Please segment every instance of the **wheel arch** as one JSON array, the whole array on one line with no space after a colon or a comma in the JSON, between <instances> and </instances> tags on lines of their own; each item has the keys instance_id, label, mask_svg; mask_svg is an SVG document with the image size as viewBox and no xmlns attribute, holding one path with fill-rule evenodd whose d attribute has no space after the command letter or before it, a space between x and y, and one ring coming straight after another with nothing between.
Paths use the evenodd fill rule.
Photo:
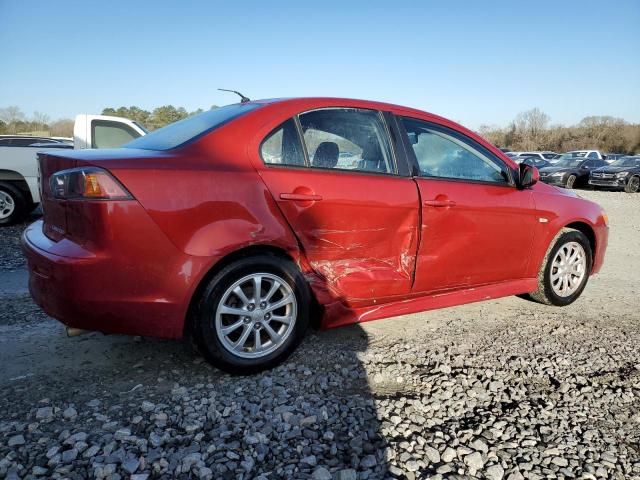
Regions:
<instances>
[{"instance_id":1,"label":"wheel arch","mask_svg":"<svg viewBox=\"0 0 640 480\"><path fill-rule=\"evenodd\" d=\"M23 175L16 171L4 169L0 169L0 182L4 182L10 184L19 190L24 196L25 200L32 204L34 203L31 191L25 178Z\"/></svg>"},{"instance_id":2,"label":"wheel arch","mask_svg":"<svg viewBox=\"0 0 640 480\"><path fill-rule=\"evenodd\" d=\"M239 260L253 256L264 255L270 255L293 262L304 276L305 271L300 253L296 251L295 254L279 246L268 244L261 244L242 247L229 253L216 262L205 274L200 280L192 294L184 321L183 332L183 337L190 338L200 299L210 280L219 272L227 266ZM310 296L312 301L311 316L311 324L314 328L318 328L320 324L321 314L321 307L312 288L307 280Z\"/></svg>"},{"instance_id":3,"label":"wheel arch","mask_svg":"<svg viewBox=\"0 0 640 480\"><path fill-rule=\"evenodd\" d=\"M595 231L592 226L585 222L577 221L566 225L562 228L566 228L573 229L579 231L584 234L587 238L589 242L592 252L592 257L595 257L596 251L597 241ZM592 269L594 263L592 258Z\"/></svg>"}]
</instances>

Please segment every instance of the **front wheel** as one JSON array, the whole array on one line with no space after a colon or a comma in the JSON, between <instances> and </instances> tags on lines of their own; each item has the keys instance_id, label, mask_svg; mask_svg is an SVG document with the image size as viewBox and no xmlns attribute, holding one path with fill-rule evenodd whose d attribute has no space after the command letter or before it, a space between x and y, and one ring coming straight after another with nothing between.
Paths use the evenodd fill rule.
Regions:
<instances>
[{"instance_id":1,"label":"front wheel","mask_svg":"<svg viewBox=\"0 0 640 480\"><path fill-rule=\"evenodd\" d=\"M261 255L240 260L225 267L210 281L201 299L197 314L194 335L197 346L208 361L220 369L233 374L250 374L274 367L285 360L295 349L303 338L309 323L310 292L304 278L291 260L269 255Z\"/></svg>"},{"instance_id":2,"label":"front wheel","mask_svg":"<svg viewBox=\"0 0 640 480\"><path fill-rule=\"evenodd\" d=\"M572 189L574 188L577 177L574 175L570 175L567 180L565 185L567 189Z\"/></svg>"},{"instance_id":3,"label":"front wheel","mask_svg":"<svg viewBox=\"0 0 640 480\"><path fill-rule=\"evenodd\" d=\"M630 193L636 193L640 191L640 176L632 176L634 177L630 178L625 187L625 192Z\"/></svg>"},{"instance_id":4,"label":"front wheel","mask_svg":"<svg viewBox=\"0 0 640 480\"><path fill-rule=\"evenodd\" d=\"M28 212L27 203L22 193L12 185L4 182L0 182L0 226L7 226L18 222L24 218Z\"/></svg>"},{"instance_id":5,"label":"front wheel","mask_svg":"<svg viewBox=\"0 0 640 480\"><path fill-rule=\"evenodd\" d=\"M593 254L589 241L582 232L571 229L563 229L546 255L538 275L538 290L530 294L530 298L541 303L558 306L566 306L577 300L585 288L591 271Z\"/></svg>"}]
</instances>

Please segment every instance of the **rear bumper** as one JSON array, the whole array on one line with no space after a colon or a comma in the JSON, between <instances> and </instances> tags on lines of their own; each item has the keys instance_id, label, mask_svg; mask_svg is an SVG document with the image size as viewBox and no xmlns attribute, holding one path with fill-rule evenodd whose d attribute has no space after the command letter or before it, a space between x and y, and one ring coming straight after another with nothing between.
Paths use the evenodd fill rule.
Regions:
<instances>
[{"instance_id":1,"label":"rear bumper","mask_svg":"<svg viewBox=\"0 0 640 480\"><path fill-rule=\"evenodd\" d=\"M48 314L70 327L102 332L173 338L182 336L186 314L193 289L193 278L180 277L180 270L186 265L193 271L189 262L191 258L173 248L172 256L157 256L154 261L156 265L150 265L146 259L134 256L134 252L128 251L126 244L112 254L107 251L93 252L66 239L55 243L43 233L43 221L37 221L26 229L22 238L22 247L27 259L29 268L29 290L36 303ZM158 267L157 260L163 261Z\"/></svg>"}]
</instances>

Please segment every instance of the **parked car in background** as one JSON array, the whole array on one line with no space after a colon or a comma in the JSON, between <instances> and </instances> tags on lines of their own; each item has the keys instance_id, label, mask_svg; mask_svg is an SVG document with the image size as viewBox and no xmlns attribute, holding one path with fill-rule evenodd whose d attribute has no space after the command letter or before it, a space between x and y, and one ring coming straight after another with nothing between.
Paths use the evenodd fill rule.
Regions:
<instances>
[{"instance_id":1,"label":"parked car in background","mask_svg":"<svg viewBox=\"0 0 640 480\"><path fill-rule=\"evenodd\" d=\"M564 153L555 156L551 159L552 163L556 163L561 160L581 158L582 159L587 159L602 160L606 158L600 151L596 150L575 150Z\"/></svg>"},{"instance_id":2,"label":"parked car in background","mask_svg":"<svg viewBox=\"0 0 640 480\"><path fill-rule=\"evenodd\" d=\"M598 205L538 182L537 168L516 164L488 142L454 122L414 109L376 102L330 98L304 98L244 102L204 112L150 133L117 149L40 152L44 217L26 229L22 242L30 270L30 292L44 311L73 328L164 337L192 337L209 362L232 373L251 373L277 365L297 347L310 324L326 328L510 295L526 294L536 301L559 306L569 305L581 295L589 276L601 269L608 238L607 217Z\"/></svg>"},{"instance_id":3,"label":"parked car in background","mask_svg":"<svg viewBox=\"0 0 640 480\"><path fill-rule=\"evenodd\" d=\"M553 185L560 186L570 189L588 185L589 175L592 170L608 165L605 160L597 159L590 159L583 156L564 156L568 154L563 154L563 158L559 161L546 167L540 169L540 179L545 183Z\"/></svg>"},{"instance_id":4,"label":"parked car in background","mask_svg":"<svg viewBox=\"0 0 640 480\"><path fill-rule=\"evenodd\" d=\"M131 120L117 117L81 114L75 118L73 143L69 143L68 139L57 139L45 137L0 136L0 228L20 221L40 203L40 192L38 186L38 171L37 152L45 148L68 149L106 148L119 146L146 133L145 129Z\"/></svg>"},{"instance_id":5,"label":"parked car in background","mask_svg":"<svg viewBox=\"0 0 640 480\"><path fill-rule=\"evenodd\" d=\"M607 162L610 164L619 159L628 156L627 154L613 153L606 153L604 156Z\"/></svg>"},{"instance_id":6,"label":"parked car in background","mask_svg":"<svg viewBox=\"0 0 640 480\"><path fill-rule=\"evenodd\" d=\"M540 157L532 156L530 157L518 157L518 163L525 163L529 165L534 166L539 169L552 165L548 160L539 158Z\"/></svg>"},{"instance_id":7,"label":"parked car in background","mask_svg":"<svg viewBox=\"0 0 640 480\"><path fill-rule=\"evenodd\" d=\"M21 135L0 135L0 147L23 147L30 146L34 144L51 144L66 143L62 140L50 137L33 136Z\"/></svg>"},{"instance_id":8,"label":"parked car in background","mask_svg":"<svg viewBox=\"0 0 640 480\"><path fill-rule=\"evenodd\" d=\"M532 152L519 152L516 157L535 157L539 158L543 160L549 160L555 157L557 154L556 152L544 151L536 151Z\"/></svg>"},{"instance_id":9,"label":"parked car in background","mask_svg":"<svg viewBox=\"0 0 640 480\"><path fill-rule=\"evenodd\" d=\"M596 188L603 188L617 190L624 190L629 193L636 193L640 191L640 156L626 156L616 160L611 164L592 171L588 183Z\"/></svg>"}]
</instances>

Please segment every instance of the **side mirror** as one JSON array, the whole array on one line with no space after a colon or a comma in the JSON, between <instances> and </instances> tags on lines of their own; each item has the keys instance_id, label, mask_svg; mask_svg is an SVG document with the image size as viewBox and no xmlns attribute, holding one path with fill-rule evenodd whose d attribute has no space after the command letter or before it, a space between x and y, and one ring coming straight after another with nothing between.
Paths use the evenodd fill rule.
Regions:
<instances>
[{"instance_id":1,"label":"side mirror","mask_svg":"<svg viewBox=\"0 0 640 480\"><path fill-rule=\"evenodd\" d=\"M540 175L538 169L534 166L523 163L519 164L519 187L523 189L530 187L537 183L540 179Z\"/></svg>"}]
</instances>

